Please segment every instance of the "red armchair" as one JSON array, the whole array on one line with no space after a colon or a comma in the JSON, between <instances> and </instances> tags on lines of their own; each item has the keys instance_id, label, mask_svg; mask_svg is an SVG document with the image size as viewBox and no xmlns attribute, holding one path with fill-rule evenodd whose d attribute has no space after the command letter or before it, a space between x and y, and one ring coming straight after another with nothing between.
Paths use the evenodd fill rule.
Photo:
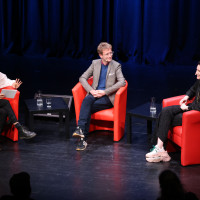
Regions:
<instances>
[{"instance_id":1,"label":"red armchair","mask_svg":"<svg viewBox=\"0 0 200 200\"><path fill-rule=\"evenodd\" d=\"M96 113L92 114L91 119L90 128L90 132L94 131L95 130L106 130L113 131L114 133L113 139L114 141L118 141L122 138L124 134L125 122L126 112L127 92L127 90L128 84L126 80L126 85L118 90L115 97L114 107L112 108L96 112ZM76 122L78 122L79 116L80 111L82 102L87 93L83 87L82 86L80 82L76 84L76 85L72 90L74 101L76 117ZM91 86L93 80L91 77L88 81L88 82Z\"/></svg>"},{"instance_id":2,"label":"red armchair","mask_svg":"<svg viewBox=\"0 0 200 200\"><path fill-rule=\"evenodd\" d=\"M191 110L193 111L188 111L184 113L183 114L182 122L182 126L178 126L171 128L171 129L168 133L168 137L167 150L168 152L172 152L177 150L177 144L181 149L181 164L184 166L195 164L200 164L200 149L199 145L200 141L200 113L199 111ZM183 95L179 96L173 97L172 98L168 98L163 100L163 107L174 105L179 105L180 100L185 96ZM190 103L194 100L192 100L188 103Z\"/></svg>"},{"instance_id":3,"label":"red armchair","mask_svg":"<svg viewBox=\"0 0 200 200\"><path fill-rule=\"evenodd\" d=\"M4 131L3 129L2 135L7 137L14 141L18 141L18 132L17 127L16 129L14 125L11 126L5 126ZM9 101L14 112L18 120L18 113L19 97L20 93L18 90L14 98L13 99L9 98L4 98L8 100L9 100ZM13 89L13 87L9 86L8 87L2 88L0 89L0 93L2 89Z\"/></svg>"}]
</instances>

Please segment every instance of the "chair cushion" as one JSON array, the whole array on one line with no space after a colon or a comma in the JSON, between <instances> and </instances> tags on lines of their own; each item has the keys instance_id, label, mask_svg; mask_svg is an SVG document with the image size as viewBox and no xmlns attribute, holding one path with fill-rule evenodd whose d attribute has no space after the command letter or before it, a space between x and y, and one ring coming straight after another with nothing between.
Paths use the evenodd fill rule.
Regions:
<instances>
[{"instance_id":1,"label":"chair cushion","mask_svg":"<svg viewBox=\"0 0 200 200\"><path fill-rule=\"evenodd\" d=\"M114 121L114 108L109 108L111 109L102 110L97 112L93 114L92 113L91 119L99 120L110 121Z\"/></svg>"}]
</instances>

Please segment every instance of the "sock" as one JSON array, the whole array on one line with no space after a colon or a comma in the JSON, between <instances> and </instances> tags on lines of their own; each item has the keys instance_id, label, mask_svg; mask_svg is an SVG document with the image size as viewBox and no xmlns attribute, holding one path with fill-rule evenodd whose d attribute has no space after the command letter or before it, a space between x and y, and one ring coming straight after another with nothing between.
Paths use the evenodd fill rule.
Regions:
<instances>
[{"instance_id":1,"label":"sock","mask_svg":"<svg viewBox=\"0 0 200 200\"><path fill-rule=\"evenodd\" d=\"M17 131L22 132L22 127L20 123L18 122L19 123L15 124L15 127L19 130Z\"/></svg>"}]
</instances>

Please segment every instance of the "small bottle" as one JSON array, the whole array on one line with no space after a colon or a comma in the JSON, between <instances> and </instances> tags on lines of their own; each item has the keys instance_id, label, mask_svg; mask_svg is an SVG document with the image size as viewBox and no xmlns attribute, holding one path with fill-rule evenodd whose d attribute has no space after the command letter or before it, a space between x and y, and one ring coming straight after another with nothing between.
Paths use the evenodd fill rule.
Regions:
<instances>
[{"instance_id":1,"label":"small bottle","mask_svg":"<svg viewBox=\"0 0 200 200\"><path fill-rule=\"evenodd\" d=\"M151 100L150 107L150 111L151 115L155 115L156 114L156 110L155 97L152 97Z\"/></svg>"},{"instance_id":2,"label":"small bottle","mask_svg":"<svg viewBox=\"0 0 200 200\"><path fill-rule=\"evenodd\" d=\"M43 100L41 96L41 91L38 91L37 100L37 105L38 107L42 107L43 105Z\"/></svg>"}]
</instances>

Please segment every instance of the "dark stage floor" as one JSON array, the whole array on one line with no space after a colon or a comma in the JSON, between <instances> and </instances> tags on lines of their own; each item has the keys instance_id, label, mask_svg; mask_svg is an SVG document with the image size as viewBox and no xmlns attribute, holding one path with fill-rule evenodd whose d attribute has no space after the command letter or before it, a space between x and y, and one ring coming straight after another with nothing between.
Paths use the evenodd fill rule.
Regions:
<instances>
[{"instance_id":1,"label":"dark stage floor","mask_svg":"<svg viewBox=\"0 0 200 200\"><path fill-rule=\"evenodd\" d=\"M76 144L76 140L72 138L67 140L65 134L58 132L58 122L55 120L45 120L40 118L36 120L35 129L38 134L37 137L29 141L25 141L13 142L3 137L0 137L0 143L4 150L0 152L0 195L10 194L9 185L9 180L14 173L25 171L29 173L31 177L32 194L31 197L36 200L58 200L101 199L129 200L156 199L159 194L159 189L158 176L164 169L170 169L178 174L186 190L196 193L200 199L199 181L200 183L200 165L184 167L180 166L180 153L171 154L172 160L166 163L147 163L145 159L145 154L150 150L149 138L146 128L146 122L137 118L133 122L133 133L132 144L127 144L126 133L123 139L119 142L113 142L111 132L96 132L91 135L88 140L88 146L85 152L78 152L75 150ZM12 56L0 56L0 62L1 72L5 73L12 79L18 77L22 79L24 83L20 88L20 113L19 120L23 125L24 119L23 99L29 98L33 98L35 92L40 89L45 93L71 95L71 89L77 82L79 77L87 68L91 61L69 59L49 58L34 58L10 55ZM196 66L177 66L173 65L153 66L137 65L130 61L122 65L123 72L129 84L128 89L128 101L127 108L129 109L148 101L149 101L151 96L155 96L158 103L164 98L183 94L194 83L195 79L194 75ZM70 135L75 127L75 117L73 116L70 123Z\"/></svg>"},{"instance_id":2,"label":"dark stage floor","mask_svg":"<svg viewBox=\"0 0 200 200\"><path fill-rule=\"evenodd\" d=\"M45 200L43 199L53 200L58 199L63 200L67 199L72 200L77 199L114 199L118 200L147 199L156 199L159 194L159 189L158 176L164 169L170 169L177 173L181 180L186 190L194 192L200 197L199 187L200 177L200 165L185 167L180 166L180 153L175 153L171 154L172 160L166 163L149 163L145 161L145 155L150 148L148 135L146 132L146 123L142 120L137 119L133 121L134 131L131 145L126 143L126 134L120 142L112 142L112 132L96 132L91 134L88 140L88 148L83 152L78 152L75 150L76 144L76 140L72 138L67 140L64 133L57 132L58 122L55 120L50 120L36 119L36 127L37 137L29 141L22 140L18 142L13 142L1 137L1 143L3 150L0 154L1 165L0 166L0 195L6 194L10 194L9 187L9 180L12 175L19 172L24 171L28 172L31 176L32 196L35 200ZM70 132L72 132L75 126L75 119L72 118Z\"/></svg>"}]
</instances>

